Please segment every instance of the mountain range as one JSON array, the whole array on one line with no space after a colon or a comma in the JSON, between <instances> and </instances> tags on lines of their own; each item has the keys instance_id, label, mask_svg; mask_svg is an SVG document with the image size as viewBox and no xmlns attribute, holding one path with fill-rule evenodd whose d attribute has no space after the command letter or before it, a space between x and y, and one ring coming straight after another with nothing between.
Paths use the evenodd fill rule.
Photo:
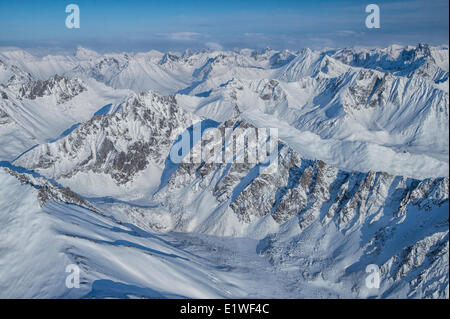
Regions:
<instances>
[{"instance_id":1,"label":"mountain range","mask_svg":"<svg viewBox=\"0 0 450 319\"><path fill-rule=\"evenodd\" d=\"M125 298L129 297L166 298L449 298L449 137L448 46L394 46L384 48L355 48L293 51L253 50L120 53L101 54L80 46L73 55L36 56L18 48L0 48L0 222L0 297ZM249 163L248 145L236 143L233 161L219 161L230 144L229 136L248 141L252 132L268 128L276 130L274 153L261 153L261 163ZM65 267L71 263L81 267L81 287L73 290L65 287ZM171 156L185 136L190 140L189 155L203 154L198 162L187 155L177 162ZM376 265L381 275L378 290L365 285L367 265ZM204 145L215 145L208 153L201 153ZM201 128L197 137L194 128L198 123Z\"/></svg>"}]
</instances>

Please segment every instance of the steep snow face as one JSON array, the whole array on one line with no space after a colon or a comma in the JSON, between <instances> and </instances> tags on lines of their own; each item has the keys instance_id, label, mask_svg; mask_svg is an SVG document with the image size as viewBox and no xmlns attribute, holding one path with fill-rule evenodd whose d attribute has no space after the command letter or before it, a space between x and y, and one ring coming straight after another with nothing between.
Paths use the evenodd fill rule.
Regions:
<instances>
[{"instance_id":1,"label":"steep snow face","mask_svg":"<svg viewBox=\"0 0 450 319\"><path fill-rule=\"evenodd\" d=\"M272 265L291 280L301 280L306 288L293 290L298 297L308 295L335 297L425 297L444 298L448 297L448 178L418 180L379 172L362 173L342 171L319 160L307 160L286 144L278 141L278 161L261 170L255 169L262 165L245 163L245 150L239 149L234 162L221 164L216 162L223 154L210 152L198 163L192 163L190 156L185 156L182 163L172 168L167 161L155 187L159 185L151 203L152 193L146 184L147 205L138 205L130 202L98 199L94 201L115 218L150 231L158 230L203 233L218 236L249 237L259 241L257 250L271 261ZM62 184L69 185L72 180L53 173L62 171L60 164L65 160L53 161L54 154L63 154L62 145L77 145L68 135L66 142L59 145L60 149L55 150L49 145L31 150L15 163L58 179ZM235 132L237 138L248 135L254 127L235 113L234 118L219 125L218 129L224 132L227 127ZM383 286L375 292L364 285L366 276L365 267L371 263L380 266ZM135 191L142 191L138 176L133 170L121 170L115 165L105 165L106 172L113 176L126 177L131 185L140 185ZM199 147L212 142L217 152L227 147L227 139L212 140L207 130L191 150L191 154L199 154ZM148 107L162 114L173 104L150 93ZM76 159L69 172L96 170L94 166L85 165L83 159ZM140 163L142 152L129 152L129 163ZM120 134L113 135L106 130L104 137L115 137L113 147L121 144ZM108 117L103 127L119 126L128 119L113 122ZM134 112L139 114L139 100L132 99L129 106L138 107ZM82 176L76 179L78 188L82 179L92 181L92 177ZM139 199L128 194L123 199L128 200ZM107 182L102 187L111 193ZM76 136L81 133L76 130L70 135ZM134 113L125 106L126 114ZM98 148L95 154L100 155L104 153ZM167 158L159 153L154 158ZM120 158L113 152L110 158ZM177 134L166 140L174 141Z\"/></svg>"},{"instance_id":2,"label":"steep snow face","mask_svg":"<svg viewBox=\"0 0 450 319\"><path fill-rule=\"evenodd\" d=\"M319 92L314 99L306 101L302 108L296 112L295 120L291 121L281 113L278 117L283 118L293 126L301 130L314 132L325 139L332 138L347 141L356 141L376 144L389 147L394 150L418 154L428 155L448 164L448 146L449 101L448 93L420 78L413 78L395 77L386 73L382 75L372 71L363 70L354 74L319 83ZM289 99L284 99L285 103L289 105Z\"/></svg>"},{"instance_id":3,"label":"steep snow face","mask_svg":"<svg viewBox=\"0 0 450 319\"><path fill-rule=\"evenodd\" d=\"M59 254L61 250L55 238L56 233L50 232L51 224L49 218L42 213L38 198L38 190L25 185L21 185L19 181L1 169L0 174L0 183L1 187L0 198L0 205L2 213L0 217L3 226L0 235L1 258L2 262L0 266L0 276L1 298L23 297L47 297L51 295L63 295L64 288L65 266L70 262L63 255ZM48 269L44 273L42 269Z\"/></svg>"},{"instance_id":4,"label":"steep snow face","mask_svg":"<svg viewBox=\"0 0 450 319\"><path fill-rule=\"evenodd\" d=\"M0 129L0 145L0 160L12 160L38 143L44 143L66 133L67 129L91 118L103 106L117 104L133 92L126 90L115 90L103 84L91 79L84 81L77 78L69 78L65 76L55 75L45 80L39 80L15 67L10 67L14 72L5 84L0 85L0 108L1 112Z\"/></svg>"},{"instance_id":5,"label":"steep snow face","mask_svg":"<svg viewBox=\"0 0 450 319\"><path fill-rule=\"evenodd\" d=\"M206 98L177 95L177 101L186 109L200 115L222 121L229 117L236 104L242 111L242 116L259 127L278 127L280 138L309 159L320 159L343 169L365 171L375 170L422 179L428 177L448 176L448 125L449 121L448 94L421 79L396 78L370 71L362 71L349 76L332 79L305 78L301 81L287 83L276 80L266 80L245 82L236 80L213 92Z\"/></svg>"},{"instance_id":6,"label":"steep snow face","mask_svg":"<svg viewBox=\"0 0 450 319\"><path fill-rule=\"evenodd\" d=\"M286 66L281 74L278 78L285 81L290 82L297 81L306 77L315 77L319 75L330 77L336 77L348 71L350 67L333 58L322 52L314 52L309 49L305 49L294 59Z\"/></svg>"},{"instance_id":7,"label":"steep snow face","mask_svg":"<svg viewBox=\"0 0 450 319\"><path fill-rule=\"evenodd\" d=\"M116 89L131 89L138 92L150 89L165 94L178 93L177 98L183 107L200 115L220 121L226 120L236 104L244 111L259 111L251 116L255 121L265 114L285 122L295 130L314 134L321 145L336 144L347 145L334 153L326 152L318 158L350 170L382 170L393 174L408 175L400 168L409 166L411 162L418 163L408 176L418 178L448 175L448 46L430 47L424 43L414 47L394 46L383 49L302 50L298 52L266 50L258 51L251 50L186 53L182 55L153 51L136 54L100 54L80 47L74 56L49 56L38 58L18 49L1 50L0 76L5 85L18 90L27 82L36 84L24 86L27 92L46 83L59 73L70 81L82 81L98 88L98 81ZM42 136L55 137L66 128L81 121L51 121L62 123L59 132L37 134L30 133L36 140L28 143L30 147L42 141ZM54 94L61 101L61 95L71 97L78 90L72 85ZM97 109L109 103L106 99L97 100L90 96L88 100ZM344 163L335 160L350 152L357 161ZM375 157L391 158L381 167L376 165ZM88 87L83 93L97 91ZM16 139L27 140L23 133ZM291 143L291 136L286 136L285 142ZM23 130L31 126L24 122ZM1 96L9 96L5 89ZM47 72L39 72L45 66ZM88 101L77 101L78 105Z\"/></svg>"},{"instance_id":8,"label":"steep snow face","mask_svg":"<svg viewBox=\"0 0 450 319\"><path fill-rule=\"evenodd\" d=\"M17 48L0 48L0 60L2 60L6 63L14 66L26 73L31 75L35 78L41 80L45 80L57 74L63 74L76 66L78 61L74 56L50 55L42 57L36 57L25 51Z\"/></svg>"},{"instance_id":9,"label":"steep snow face","mask_svg":"<svg viewBox=\"0 0 450 319\"><path fill-rule=\"evenodd\" d=\"M321 161L306 160L288 146L280 143L278 161L259 173L255 165L244 163L231 163L215 164L210 157L198 164L192 164L188 159L180 165L165 187L156 194L155 199L160 201L170 217L170 224L165 226L181 231L206 233L223 236L240 236L261 239L257 250L268 257L274 265L292 279L304 281L305 285L296 285L298 296L306 296L312 293L317 296L384 297L447 298L449 294L448 285L448 210L449 178L426 179L421 181L380 172L348 172L337 169ZM372 264L380 266L383 284L380 290L374 291L364 286L365 266ZM223 124L236 130L253 127L241 119ZM145 218L136 217L141 223L145 223ZM191 150L194 154L201 142ZM217 158L217 153L210 156Z\"/></svg>"},{"instance_id":10,"label":"steep snow face","mask_svg":"<svg viewBox=\"0 0 450 319\"><path fill-rule=\"evenodd\" d=\"M279 141L278 162L270 164L273 173L258 173L257 165L244 162L246 151L241 148L237 153L238 158L233 162L216 163L222 153L213 153L197 164L192 163L187 155L176 171L171 175L167 184L157 193L155 198L164 202L168 210L173 213L178 212L180 230L199 230L230 235L236 232L240 235L256 235L264 236L273 229L264 230L265 223L260 223L260 219L272 219L280 225L295 216L302 216L300 223L302 229L308 226L308 222L321 216L327 222L337 218L339 230L359 222L372 212L378 211L382 208L389 209L397 215L403 215L405 207L411 200L409 193L418 193L415 198L429 199L429 193L437 193L437 200L434 205L439 206L448 199L448 178L427 179L423 181L377 172L362 173L342 171L319 160L307 160L286 144ZM226 128L233 129L237 138L250 134L256 128L242 119L222 123L218 128L224 132ZM192 154L200 152L198 148L211 139L207 136L192 148ZM214 149L219 150L229 147L228 142L220 140L214 141L219 145ZM201 198L208 198L212 205L197 206ZM238 219L237 225L224 220L230 216ZM201 217L212 218L213 222L202 221ZM247 225L255 225L247 230ZM205 213L200 215L198 209Z\"/></svg>"},{"instance_id":11,"label":"steep snow face","mask_svg":"<svg viewBox=\"0 0 450 319\"><path fill-rule=\"evenodd\" d=\"M410 77L416 75L423 77L428 78L437 82L448 79L449 64L448 59L448 47L443 46L437 47L431 47L426 44L420 44L415 47L405 47L394 45L384 49L373 49L369 50L365 49L354 50L350 49L339 50L333 53L332 56L346 64L371 69L375 69L386 72L387 71L396 75L402 75Z\"/></svg>"},{"instance_id":12,"label":"steep snow face","mask_svg":"<svg viewBox=\"0 0 450 319\"><path fill-rule=\"evenodd\" d=\"M175 63L179 60L170 59L155 50L150 52L133 55L125 53L123 54L110 54L103 56L90 56L89 59L81 60L78 65L67 73L71 76L75 76L83 78L93 78L114 88L119 89L132 89L138 93L149 90L154 90L164 94L171 94L188 86L192 80L192 69L187 68L184 63Z\"/></svg>"},{"instance_id":13,"label":"steep snow face","mask_svg":"<svg viewBox=\"0 0 450 319\"><path fill-rule=\"evenodd\" d=\"M42 178L8 169L0 169L0 205L2 228L0 235L0 278L0 298L269 298L273 296L294 297L285 284L281 275L274 271L265 258L256 254L257 241L245 239L226 239L203 236L172 233L165 234L146 231L132 224L119 221L96 208L67 189L63 189ZM80 268L80 288L68 288L65 283L69 274L65 268L74 264Z\"/></svg>"},{"instance_id":14,"label":"steep snow face","mask_svg":"<svg viewBox=\"0 0 450 319\"><path fill-rule=\"evenodd\" d=\"M251 80L241 77L233 78L216 87L210 86L212 78L203 82L187 95L177 94L177 99L183 107L197 114L220 121L226 120L236 105L242 110L244 117L258 126L282 128L281 138L311 159L320 159L347 170L380 170L396 175L402 175L417 178L448 176L448 159L449 103L448 88L439 80L434 81L424 73L417 72L413 62L409 67L412 73L392 72L380 68L375 70L358 67L342 63L332 57L339 53L304 50L294 59L271 75L275 78ZM313 142L299 144L298 136L313 137ZM432 65L448 75L448 71L440 69L441 63L436 63ZM380 157L387 160L380 162Z\"/></svg>"},{"instance_id":15,"label":"steep snow face","mask_svg":"<svg viewBox=\"0 0 450 319\"><path fill-rule=\"evenodd\" d=\"M376 172L364 173L341 171L320 161L305 160L285 144L279 143L278 162L274 170L269 166L258 175L254 165L245 163L213 164L208 156L200 164L192 164L186 156L156 195L153 205L144 206L113 200L93 199L93 205L67 189L63 189L41 178L7 171L24 183L40 190L31 192L30 199L36 209L26 209L29 219L35 213L52 226L39 226L40 236L45 236L48 229L58 232L60 239L45 247L47 256L63 265L77 262L83 269L83 288L74 292L63 288L63 271L53 273L45 294L37 288L26 292L26 296L91 297L251 297L263 297L274 293L281 297L381 297L448 298L448 178L417 180ZM375 291L365 286L367 264L376 264L381 268L382 288ZM235 119L224 123L219 128L234 128L234 132L245 134L253 127L235 114ZM220 240L201 236L188 237L173 233L153 234L155 230L197 232L222 236ZM17 181L0 176L9 183L5 188L16 194ZM211 138L206 132L190 152L196 153L198 147ZM21 295L20 286L9 286L8 296ZM232 241L223 236L252 237L257 240ZM198 260L199 247L216 250L217 261L211 259L211 254L202 249ZM168 272L177 275L177 284L170 284L170 278L163 279ZM41 270L41 276L33 282L37 287L45 285L40 278L49 273ZM23 267L33 267L37 260L28 258ZM239 278L239 285L228 286L230 278ZM241 267L252 265L252 276ZM7 256L8 266L17 261ZM5 198L17 202L9 192ZM207 153L214 159L218 153ZM238 152L238 157L245 157L244 152ZM44 207L40 214L37 203ZM266 259L253 255L255 251ZM14 276L22 276L22 269ZM72 203L73 207L58 202ZM40 245L29 249L42 249ZM195 257L188 252L195 250ZM220 138L218 145L225 142Z\"/></svg>"},{"instance_id":16,"label":"steep snow face","mask_svg":"<svg viewBox=\"0 0 450 319\"><path fill-rule=\"evenodd\" d=\"M129 97L114 113L96 116L89 121L77 127L68 135L52 143L38 146L17 159L15 164L35 170L45 175L68 183L72 187L80 193L93 196L131 196L138 197L142 196L158 185L164 162L169 153L170 147L177 136L184 132L195 121L200 120L196 117L178 107L173 97L164 97L152 92ZM112 187L99 187L103 183ZM136 178L140 181L129 185Z\"/></svg>"},{"instance_id":17,"label":"steep snow face","mask_svg":"<svg viewBox=\"0 0 450 319\"><path fill-rule=\"evenodd\" d=\"M37 58L19 50L0 50L0 160L7 173L0 173L0 209L7 231L0 234L8 270L27 256L12 253L14 247L23 247L26 241L15 243L11 234L28 232L50 247L46 261L34 253L14 272L0 278L7 296L119 297L373 297L449 298L448 267L448 138L448 47L392 47L386 49L304 50L299 52L266 50L258 51L161 53L154 51L138 54L100 54L80 48L75 56ZM263 154L258 163L249 163L246 144L236 144L234 161L219 161L230 146L230 134L245 141L256 128L278 128L275 152ZM84 273L82 290L67 290L64 285L64 268L70 260L82 266ZM381 288L376 290L365 287L366 265L375 264L381 269ZM181 163L174 162L169 155L186 134L193 143ZM52 261L63 266L52 274L30 267ZM37 279L28 293L18 284L27 272ZM192 124L202 122L201 136L194 136ZM44 251L38 242L24 252ZM200 152L205 145L214 146L209 153ZM52 59L56 67L42 67ZM191 159L198 154L206 156L197 161ZM25 199L23 210L17 194ZM222 132L220 139L210 132ZM53 282L45 289L45 281Z\"/></svg>"},{"instance_id":18,"label":"steep snow face","mask_svg":"<svg viewBox=\"0 0 450 319\"><path fill-rule=\"evenodd\" d=\"M16 66L7 64L0 60L0 84L4 85L15 75L20 75L20 77L25 78L26 74L17 67Z\"/></svg>"}]
</instances>

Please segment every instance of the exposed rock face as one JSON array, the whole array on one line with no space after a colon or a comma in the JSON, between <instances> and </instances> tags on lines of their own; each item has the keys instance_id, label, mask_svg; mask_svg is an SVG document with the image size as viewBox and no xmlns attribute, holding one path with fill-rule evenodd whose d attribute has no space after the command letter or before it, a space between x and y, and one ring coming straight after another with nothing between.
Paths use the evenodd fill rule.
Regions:
<instances>
[{"instance_id":1,"label":"exposed rock face","mask_svg":"<svg viewBox=\"0 0 450 319\"><path fill-rule=\"evenodd\" d=\"M35 177L27 173L19 173L8 168L4 168L6 172L15 177L23 184L27 184L39 190L38 195L38 199L42 207L45 205L47 201L57 201L80 206L92 210L97 211L97 209L90 203L66 187L61 187L46 179L41 177Z\"/></svg>"},{"instance_id":2,"label":"exposed rock face","mask_svg":"<svg viewBox=\"0 0 450 319\"><path fill-rule=\"evenodd\" d=\"M426 44L420 44L415 47L401 48L397 49L393 47L382 50L373 50L360 52L356 52L350 49L340 50L333 55L334 58L346 64L359 67L370 68L375 68L393 73L397 75L405 75L411 78L414 74L425 78L429 78L438 81L444 76L445 78L445 73L437 67L429 46Z\"/></svg>"},{"instance_id":3,"label":"exposed rock face","mask_svg":"<svg viewBox=\"0 0 450 319\"><path fill-rule=\"evenodd\" d=\"M81 93L86 90L81 81L77 79L71 79L57 75L49 79L44 81L38 80L29 82L23 85L19 90L19 96L23 98L35 100L38 97L48 96L51 95L55 95L59 104L63 103L67 101Z\"/></svg>"},{"instance_id":4,"label":"exposed rock face","mask_svg":"<svg viewBox=\"0 0 450 319\"><path fill-rule=\"evenodd\" d=\"M318 276L335 276L336 271L343 271L342 276L349 276L338 262L321 256L338 255L342 249L355 249L355 245L360 245L361 257L353 262L352 269L364 273L364 267L372 262L380 267L383 284L381 294L385 297L401 295L397 287L404 286L410 297L448 297L448 221L449 181L447 177L417 180L380 172L348 172L340 170L319 160L307 160L279 140L278 167L267 174L255 174L255 165L244 163L210 163L207 159L197 164L186 161L180 164L165 188L155 196L175 219L175 229L183 231L193 228L190 224L197 218L195 211L191 212L193 203L201 201L208 194L215 198L217 205L208 213L212 216L230 212L243 225L254 228L265 220L272 220L282 228L289 227L293 229L287 235L269 232L262 242L260 253L265 255L281 270L290 265L303 269L302 276L307 280L317 280ZM225 222L215 219L212 225L208 220L194 228L199 231L233 233L232 225L229 230L218 230L217 225ZM331 240L326 235L331 230L339 234L344 243L320 247ZM243 120L237 119L223 124L218 128L231 127L252 127ZM355 287L349 287L358 297L365 294L355 282ZM358 243L346 248L346 242L359 237ZM309 240L310 250L302 246L303 240ZM419 227L418 234L414 235L414 227Z\"/></svg>"},{"instance_id":5,"label":"exposed rock face","mask_svg":"<svg viewBox=\"0 0 450 319\"><path fill-rule=\"evenodd\" d=\"M5 124L9 122L10 121L9 118L8 114L0 107L0 124Z\"/></svg>"},{"instance_id":6,"label":"exposed rock face","mask_svg":"<svg viewBox=\"0 0 450 319\"><path fill-rule=\"evenodd\" d=\"M242 119L237 109L233 118L217 126L219 137L204 132L200 141L193 146L189 155L171 171L166 182L153 197L167 213L154 215L151 210L126 208L128 218L151 229L173 229L179 231L197 231L222 235L245 235L263 239L258 252L267 256L274 266L283 269L288 265L302 268L301 275L307 281L333 277L338 273L350 282L361 277L367 264L374 263L380 267L383 280L382 294L386 297L405 294L398 287L406 287L407 294L417 297L448 297L448 236L448 214L449 182L448 177L419 180L377 172L346 172L320 161L306 159L280 140L276 140L277 160L261 168L270 154L266 153L258 163L248 161L249 145L246 139L255 127ZM178 108L173 97L161 97L153 92L129 98L116 113L96 117L57 142L39 146L19 158L15 163L57 179L85 171L106 173L113 177L117 184L133 183L135 177L151 161L162 165L177 137L187 129L196 117ZM344 266L329 256L340 256L345 249L358 251L358 257ZM201 208L203 217L198 221L198 205L206 198L212 198L215 203ZM347 287L354 297L366 294L355 281L355 287ZM224 161L226 150L233 147L234 161ZM244 140L244 144L229 142L230 129L236 138ZM228 224L231 215L239 224ZM268 224L276 225L266 230L261 225ZM203 154L202 160L193 161L198 154ZM204 146L209 146L209 152L200 152ZM284 233L274 227L291 229ZM43 200L49 196L46 191L42 196ZM330 243L337 236L339 240L334 244ZM245 229L254 229L247 234Z\"/></svg>"},{"instance_id":7,"label":"exposed rock face","mask_svg":"<svg viewBox=\"0 0 450 319\"><path fill-rule=\"evenodd\" d=\"M283 91L279 86L279 82L275 80L271 80L263 89L260 93L260 98L266 101L271 100L276 101L282 98L286 98L286 96Z\"/></svg>"},{"instance_id":8,"label":"exposed rock face","mask_svg":"<svg viewBox=\"0 0 450 319\"><path fill-rule=\"evenodd\" d=\"M409 297L442 298L448 298L448 273L445 272L444 267L448 267L449 249L448 232L437 232L420 240L412 245L405 248L399 253L392 257L383 264L381 270L384 275L385 279L391 283L397 283L402 279L407 277L410 281L410 286ZM447 265L444 263L447 259Z\"/></svg>"},{"instance_id":9,"label":"exposed rock face","mask_svg":"<svg viewBox=\"0 0 450 319\"><path fill-rule=\"evenodd\" d=\"M88 70L79 70L81 74L82 72L88 72L90 76L99 81L104 82L108 82L108 80L112 76L119 73L123 70L128 66L128 60L126 54L122 59L118 59L114 57L106 57L102 59L96 63Z\"/></svg>"},{"instance_id":10,"label":"exposed rock face","mask_svg":"<svg viewBox=\"0 0 450 319\"><path fill-rule=\"evenodd\" d=\"M104 173L109 175L119 184L123 184L133 180L134 175L146 168L150 161L158 165L162 165L175 138L180 134L198 118L177 107L174 97L163 97L155 93L150 93L133 96L126 100L117 112L109 115L100 115L78 127L69 135L53 143L39 146L16 161L18 165L34 169L54 178L70 177L80 172Z\"/></svg>"},{"instance_id":11,"label":"exposed rock face","mask_svg":"<svg viewBox=\"0 0 450 319\"><path fill-rule=\"evenodd\" d=\"M300 228L306 228L314 219L321 218L323 223L327 223L334 219L341 230L353 223L360 223L369 215L377 211L384 205L389 205L393 215L398 216L405 214L406 208L410 203L424 208L432 205L439 206L448 201L448 178L429 179L422 181L376 172L363 173L342 171L319 160L305 160L295 151L283 143L279 142L281 148L275 170L269 174L250 173L256 165L245 162L241 163L214 163L213 159L205 159L200 164L191 163L189 157L179 165L178 170L171 177L163 194L158 194L156 198L162 198L180 190L186 191L186 185L195 193L205 190L209 190L219 203L227 202L240 221L246 222L269 215L278 223L282 223L295 216L299 217ZM242 119L222 124L219 128L253 128ZM196 152L196 147L201 147L199 142L192 152Z\"/></svg>"},{"instance_id":12,"label":"exposed rock face","mask_svg":"<svg viewBox=\"0 0 450 319\"><path fill-rule=\"evenodd\" d=\"M181 60L180 57L177 56L173 54L167 53L166 52L162 58L159 63L160 64L162 65L167 63L170 62L177 62Z\"/></svg>"},{"instance_id":13,"label":"exposed rock face","mask_svg":"<svg viewBox=\"0 0 450 319\"><path fill-rule=\"evenodd\" d=\"M380 266L382 281L379 297L407 296L448 298L448 223L449 177L416 179L380 172L343 170L311 157L307 159L281 140L276 140L276 162L266 165L268 153L260 163L249 162L246 145L230 145L226 133L230 129L244 140L255 127L244 120L238 105L255 103L265 115L272 114L301 130L313 132L327 140L348 133L346 123L351 119L356 123L365 121L370 134L392 133L403 147L420 146L433 141L430 126L445 134L436 144L442 150L449 149L445 137L448 127L448 93L440 87L449 73L435 64L432 52L425 44L393 54L383 51L357 52L353 50L289 53L253 52L250 57L235 53L220 53L211 57L190 55L183 57L167 54L157 61L168 70L196 66L191 75L196 81L184 91L184 95L202 93L224 94L210 98L218 109L225 105L215 101L226 98L228 107L234 107L231 118L218 126L221 137L217 138L205 132L191 150L191 154L200 154L205 146L215 146L198 161L187 155L181 163L171 163L168 156L178 137L200 118L181 109L173 96L164 97L152 92L129 97L114 113L96 116L55 142L38 146L21 156L15 163L57 180L83 176L79 173L106 174L122 190L137 182L139 174L154 164L164 172L157 193L145 193L156 207L117 206L132 223L159 230L191 231L230 236L243 236L261 239L257 250L279 269L290 269L287 275L302 278L313 286L329 286L352 297L366 297L368 293L361 284L368 263ZM83 91L82 83L57 76L45 81L31 81L25 73L10 77L7 92L19 92L22 98L32 99L53 94L62 103ZM98 60L91 66L90 76L106 83L129 67L127 56ZM212 76L232 68L242 71L267 71L266 67L280 68L271 80L251 75L259 81L235 79L217 82ZM69 190L40 184L40 202L57 199L83 205L89 204ZM236 148L234 161L223 161L223 149ZM0 108L0 124L8 121L8 114ZM249 64L249 60L271 62L264 66ZM17 176L25 182L37 184L26 176ZM201 95L188 97L196 101L203 99ZM8 95L0 90L2 99L9 99ZM297 97L309 97L297 103ZM401 118L393 125L392 117Z\"/></svg>"}]
</instances>

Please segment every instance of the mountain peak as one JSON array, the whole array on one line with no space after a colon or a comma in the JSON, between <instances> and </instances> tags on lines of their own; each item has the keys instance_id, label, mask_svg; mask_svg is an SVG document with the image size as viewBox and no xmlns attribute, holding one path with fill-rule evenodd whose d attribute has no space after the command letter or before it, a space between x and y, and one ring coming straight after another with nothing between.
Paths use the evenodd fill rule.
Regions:
<instances>
[{"instance_id":1,"label":"mountain peak","mask_svg":"<svg viewBox=\"0 0 450 319\"><path fill-rule=\"evenodd\" d=\"M88 60L97 58L101 55L100 54L93 50L87 48L81 47L83 46L78 46L76 51L75 56L77 59L84 60Z\"/></svg>"}]
</instances>

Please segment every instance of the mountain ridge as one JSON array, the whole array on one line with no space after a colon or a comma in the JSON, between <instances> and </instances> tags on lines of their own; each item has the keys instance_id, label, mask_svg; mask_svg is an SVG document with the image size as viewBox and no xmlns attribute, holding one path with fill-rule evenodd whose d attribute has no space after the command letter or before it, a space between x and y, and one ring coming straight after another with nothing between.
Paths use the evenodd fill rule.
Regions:
<instances>
[{"instance_id":1,"label":"mountain ridge","mask_svg":"<svg viewBox=\"0 0 450 319\"><path fill-rule=\"evenodd\" d=\"M38 58L20 50L0 50L0 182L5 185L0 194L6 228L4 242L16 247L8 233L18 228L11 221L16 211L18 220L33 237L41 234L25 223L29 219L43 226L45 243L55 236L59 239L49 250L49 261L78 261L86 275L81 297L165 296L204 297L267 296L276 290L288 297L401 298L448 298L448 204L449 200L448 153L448 47L406 46L380 49L354 49L283 51L270 50L200 51L181 54L156 52L100 54L80 47L74 56L46 56ZM375 292L364 285L366 265L379 266L382 286ZM30 290L32 296L73 296L64 288L52 285L48 291ZM187 153L178 161L172 157L183 142L190 141ZM158 279L167 270L177 274L184 285L174 285L170 278ZM2 253L12 269L17 262L7 246ZM279 135L259 140L262 130L275 128ZM119 258L109 267L106 256L114 256L113 250L131 258ZM23 286L14 287L1 279L11 295L19 295ZM272 290L257 281L266 276L275 285ZM19 271L25 271L40 258L32 256ZM249 277L245 261L259 269ZM19 189L26 194L23 208L19 202ZM144 270L147 262L155 266L155 274ZM271 151L261 151L264 145L272 145ZM42 250L38 243L29 249ZM248 160L258 153L257 162ZM201 250L200 258L191 251ZM249 143L256 136L258 144ZM61 278L62 268L55 277Z\"/></svg>"}]
</instances>

